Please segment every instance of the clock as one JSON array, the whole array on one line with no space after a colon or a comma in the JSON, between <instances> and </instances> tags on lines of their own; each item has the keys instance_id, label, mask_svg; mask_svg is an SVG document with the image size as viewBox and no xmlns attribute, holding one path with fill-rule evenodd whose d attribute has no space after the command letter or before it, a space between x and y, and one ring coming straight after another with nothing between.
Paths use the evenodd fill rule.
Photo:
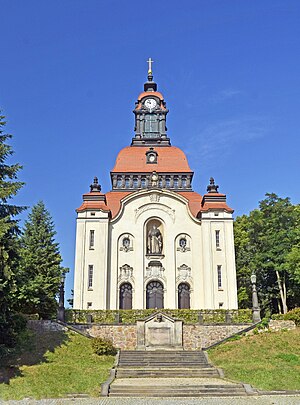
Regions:
<instances>
[{"instance_id":1,"label":"clock","mask_svg":"<svg viewBox=\"0 0 300 405\"><path fill-rule=\"evenodd\" d=\"M150 98L146 100L144 104L147 108L151 110L156 107L157 103L155 99L151 98Z\"/></svg>"},{"instance_id":2,"label":"clock","mask_svg":"<svg viewBox=\"0 0 300 405\"><path fill-rule=\"evenodd\" d=\"M148 161L152 163L155 162L156 158L157 157L153 154L150 154L148 158L150 160Z\"/></svg>"}]
</instances>

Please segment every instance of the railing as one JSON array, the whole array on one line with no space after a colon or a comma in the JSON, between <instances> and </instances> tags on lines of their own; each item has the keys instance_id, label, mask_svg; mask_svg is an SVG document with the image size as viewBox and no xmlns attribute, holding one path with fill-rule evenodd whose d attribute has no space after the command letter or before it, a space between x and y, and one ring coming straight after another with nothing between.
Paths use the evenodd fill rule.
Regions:
<instances>
[{"instance_id":1,"label":"railing","mask_svg":"<svg viewBox=\"0 0 300 405\"><path fill-rule=\"evenodd\" d=\"M122 190L143 189L151 187L151 174L112 174L112 188L115 190ZM175 190L191 190L192 175L186 174L174 174L166 175L158 174L158 178L157 187Z\"/></svg>"}]
</instances>

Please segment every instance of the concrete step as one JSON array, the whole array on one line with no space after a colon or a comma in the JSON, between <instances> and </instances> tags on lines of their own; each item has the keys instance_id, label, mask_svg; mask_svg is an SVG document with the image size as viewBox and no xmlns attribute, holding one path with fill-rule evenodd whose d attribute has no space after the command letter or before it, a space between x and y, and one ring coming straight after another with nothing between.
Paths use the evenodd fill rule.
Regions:
<instances>
[{"instance_id":1,"label":"concrete step","mask_svg":"<svg viewBox=\"0 0 300 405\"><path fill-rule=\"evenodd\" d=\"M145 367L150 366L159 367L157 366L166 367L174 367L178 368L183 366L194 367L204 367L209 366L206 358L202 351L176 351L178 352L162 351L149 352L143 351L121 351L119 358L119 366L123 367L128 366Z\"/></svg>"},{"instance_id":2,"label":"concrete step","mask_svg":"<svg viewBox=\"0 0 300 405\"><path fill-rule=\"evenodd\" d=\"M191 397L214 396L245 396L247 395L243 386L241 385L199 385L177 386L161 386L157 385L141 386L116 386L112 385L110 389L109 396L122 397Z\"/></svg>"},{"instance_id":3,"label":"concrete step","mask_svg":"<svg viewBox=\"0 0 300 405\"><path fill-rule=\"evenodd\" d=\"M130 366L134 367L145 367L149 366L154 367L171 367L175 368L186 367L192 368L201 367L205 368L206 367L211 367L211 365L205 363L189 362L177 362L171 363L173 362L167 362L159 361L155 362L151 361L147 362L125 362L121 361L123 362L119 362L119 366L122 367Z\"/></svg>"},{"instance_id":4,"label":"concrete step","mask_svg":"<svg viewBox=\"0 0 300 405\"><path fill-rule=\"evenodd\" d=\"M212 377L219 377L218 371L214 369L208 370L202 370L204 369L196 370L191 370L187 371L183 370L174 370L174 372L162 370L153 370L145 371L131 370L127 370L117 369L117 378L144 378L148 377L169 378L175 377L173 378L181 377L179 378Z\"/></svg>"}]
</instances>

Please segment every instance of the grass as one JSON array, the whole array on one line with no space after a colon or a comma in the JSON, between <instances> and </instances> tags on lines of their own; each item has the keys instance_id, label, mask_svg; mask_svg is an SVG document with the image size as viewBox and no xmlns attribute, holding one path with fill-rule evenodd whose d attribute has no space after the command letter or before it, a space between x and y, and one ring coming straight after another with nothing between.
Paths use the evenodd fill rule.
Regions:
<instances>
[{"instance_id":1,"label":"grass","mask_svg":"<svg viewBox=\"0 0 300 405\"><path fill-rule=\"evenodd\" d=\"M271 332L263 333L256 335L243 337L239 340L231 341L227 342L209 350L209 356L212 362L218 367L223 368L226 377L235 380L250 384L257 388L265 390L300 390L300 328L291 331Z\"/></svg>"},{"instance_id":2,"label":"grass","mask_svg":"<svg viewBox=\"0 0 300 405\"><path fill-rule=\"evenodd\" d=\"M16 352L5 359L5 367L0 367L0 375L5 382L0 385L0 398L5 400L12 399L34 398L39 399L64 397L68 394L87 394L91 396L99 396L100 384L106 380L115 358L111 356L98 356L92 353L91 341L87 338L72 332L60 332L35 333L27 332L23 337L22 343Z\"/></svg>"}]
</instances>

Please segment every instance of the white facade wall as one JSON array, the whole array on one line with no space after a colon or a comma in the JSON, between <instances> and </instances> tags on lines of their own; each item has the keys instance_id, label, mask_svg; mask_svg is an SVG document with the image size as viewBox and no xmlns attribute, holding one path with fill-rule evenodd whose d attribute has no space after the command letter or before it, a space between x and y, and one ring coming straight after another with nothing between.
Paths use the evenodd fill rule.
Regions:
<instances>
[{"instance_id":1,"label":"white facade wall","mask_svg":"<svg viewBox=\"0 0 300 405\"><path fill-rule=\"evenodd\" d=\"M201 220L195 219L189 211L187 199L169 190L151 190L137 191L124 198L121 210L115 219L110 220L107 213L99 211L86 211L78 214L77 224L74 295L74 309L88 309L88 303L92 303L89 309L119 309L119 287L124 282L130 282L133 288L132 308L137 309L146 308L146 286L149 281L159 280L164 285L164 308L178 308L178 285L183 281L190 285L191 309L237 309L237 296L234 252L232 215L221 210L203 213ZM146 223L153 218L162 222L161 232L163 236L163 256L157 257L147 254ZM159 260L164 270L160 272L152 269L152 275L149 275L148 265L151 260ZM94 265L93 288L88 288L88 265ZM95 242L94 249L90 249L89 244L90 229L95 231ZM123 249L122 243L123 237L130 237L130 246L127 252ZM188 242L183 252L179 245L179 239L184 236ZM222 286L218 286L217 265L221 266ZM216 247L215 230L220 231L220 247ZM130 269L124 273L123 268Z\"/></svg>"}]
</instances>

